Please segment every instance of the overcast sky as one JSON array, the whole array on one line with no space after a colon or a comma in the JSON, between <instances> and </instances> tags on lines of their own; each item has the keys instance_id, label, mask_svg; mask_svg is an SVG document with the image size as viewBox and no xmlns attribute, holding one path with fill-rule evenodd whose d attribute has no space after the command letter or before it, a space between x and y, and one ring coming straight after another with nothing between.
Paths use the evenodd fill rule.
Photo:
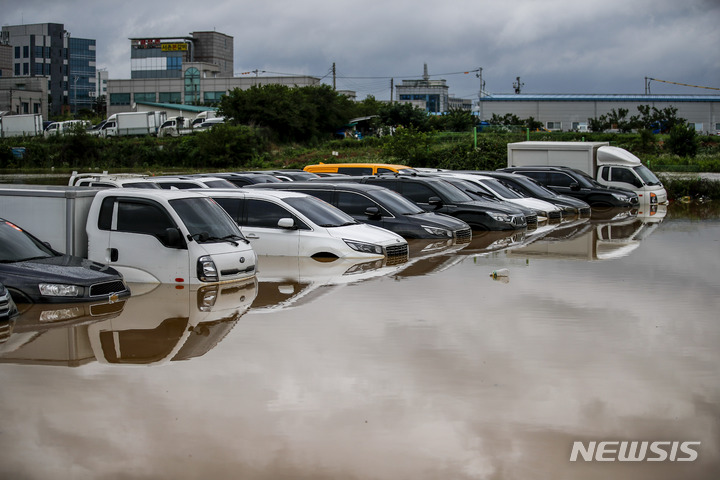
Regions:
<instances>
[{"instance_id":1,"label":"overcast sky","mask_svg":"<svg viewBox=\"0 0 720 480\"><path fill-rule=\"evenodd\" d=\"M194 31L217 31L234 37L235 75L252 70L266 71L260 75L297 74L323 77L325 83L332 84L331 67L336 63L337 89L356 90L359 100L370 94L381 100L389 100L391 79L398 85L404 79L421 78L425 63L432 79L445 79L453 96L476 99L480 87L479 68L488 94L512 93L516 77L520 77L523 93L610 93L641 94L645 92L645 77L716 89L694 88L656 81L650 83L651 94L720 94L720 13L720 0L515 0L511 2L492 0L448 0L441 2L398 0L377 1L271 0L264 2L240 0L174 0L169 2L64 0L52 3L40 0L4 0L0 18L2 25L61 23L75 37L97 39L97 68L107 68L110 79L130 79L130 37L185 36Z\"/></svg>"}]
</instances>

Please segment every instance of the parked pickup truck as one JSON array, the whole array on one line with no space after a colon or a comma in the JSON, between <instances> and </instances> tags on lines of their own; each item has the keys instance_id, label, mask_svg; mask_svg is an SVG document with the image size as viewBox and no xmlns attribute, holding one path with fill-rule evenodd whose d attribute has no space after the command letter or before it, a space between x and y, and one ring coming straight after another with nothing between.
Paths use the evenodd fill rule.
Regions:
<instances>
[{"instance_id":1,"label":"parked pickup truck","mask_svg":"<svg viewBox=\"0 0 720 480\"><path fill-rule=\"evenodd\" d=\"M256 273L256 254L236 225L223 209L211 199L198 193L179 190L145 189L100 189L64 186L20 185L8 185L0 188L0 217L19 223L53 246L56 251L89 259L113 267L129 282L188 284L198 285L239 280L251 277Z\"/></svg>"},{"instance_id":2,"label":"parked pickup truck","mask_svg":"<svg viewBox=\"0 0 720 480\"><path fill-rule=\"evenodd\" d=\"M624 149L609 146L609 142L569 142L528 141L524 142L509 143L507 147L507 167L559 166L579 170L593 178L599 183L608 187L626 189L635 192L638 196L640 203L655 204L667 203L667 193L659 179L646 167L642 164L640 159Z\"/></svg>"}]
</instances>

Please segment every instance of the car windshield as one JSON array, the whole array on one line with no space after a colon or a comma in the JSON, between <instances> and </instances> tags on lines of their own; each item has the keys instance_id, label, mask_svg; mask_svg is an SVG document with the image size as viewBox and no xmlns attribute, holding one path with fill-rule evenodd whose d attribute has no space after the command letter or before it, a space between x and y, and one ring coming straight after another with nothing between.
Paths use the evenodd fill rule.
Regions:
<instances>
[{"instance_id":1,"label":"car windshield","mask_svg":"<svg viewBox=\"0 0 720 480\"><path fill-rule=\"evenodd\" d=\"M539 198L546 197L554 197L558 194L548 189L540 184L533 178L521 176L519 175L517 179L511 180L499 179L500 182L512 189L514 188L514 183L516 182L529 193Z\"/></svg>"},{"instance_id":2,"label":"car windshield","mask_svg":"<svg viewBox=\"0 0 720 480\"><path fill-rule=\"evenodd\" d=\"M394 191L387 189L377 190L371 192L371 197L392 213L402 215L409 215L425 213L425 210L421 208L411 201Z\"/></svg>"},{"instance_id":3,"label":"car windshield","mask_svg":"<svg viewBox=\"0 0 720 480\"><path fill-rule=\"evenodd\" d=\"M580 170L572 169L575 174L574 178L578 183L581 187L588 188L595 188L600 187L604 188L605 187L585 173Z\"/></svg>"},{"instance_id":4,"label":"car windshield","mask_svg":"<svg viewBox=\"0 0 720 480\"><path fill-rule=\"evenodd\" d=\"M655 176L653 172L643 165L639 165L641 166L634 167L633 171L634 170L647 185L661 185L660 180Z\"/></svg>"},{"instance_id":5,"label":"car windshield","mask_svg":"<svg viewBox=\"0 0 720 480\"><path fill-rule=\"evenodd\" d=\"M238 186L229 181L224 179L217 179L215 180L204 180L203 182L207 187L212 188L236 188Z\"/></svg>"},{"instance_id":6,"label":"car windshield","mask_svg":"<svg viewBox=\"0 0 720 480\"><path fill-rule=\"evenodd\" d=\"M41 258L53 257L57 255L39 240L25 232L20 228L10 222L3 220L0 224L0 262L5 263L9 263Z\"/></svg>"},{"instance_id":7,"label":"car windshield","mask_svg":"<svg viewBox=\"0 0 720 480\"><path fill-rule=\"evenodd\" d=\"M484 179L477 181L481 184L496 194L500 197L504 199L517 199L524 198L523 196L509 189L495 179Z\"/></svg>"},{"instance_id":8,"label":"car windshield","mask_svg":"<svg viewBox=\"0 0 720 480\"><path fill-rule=\"evenodd\" d=\"M445 196L445 201L451 203L465 203L474 201L472 197L456 186L447 181L443 180L442 181L434 182L433 187L439 192Z\"/></svg>"},{"instance_id":9,"label":"car windshield","mask_svg":"<svg viewBox=\"0 0 720 480\"><path fill-rule=\"evenodd\" d=\"M323 227L336 227L355 224L359 223L354 218L324 201L314 196L307 195L300 197L292 197L284 198L283 201L301 213L311 221L317 225Z\"/></svg>"},{"instance_id":10,"label":"car windshield","mask_svg":"<svg viewBox=\"0 0 720 480\"><path fill-rule=\"evenodd\" d=\"M239 239L244 239L237 225L226 213L224 209L211 198L201 197L170 200L170 204L180 217L194 239L205 242L214 242Z\"/></svg>"}]
</instances>

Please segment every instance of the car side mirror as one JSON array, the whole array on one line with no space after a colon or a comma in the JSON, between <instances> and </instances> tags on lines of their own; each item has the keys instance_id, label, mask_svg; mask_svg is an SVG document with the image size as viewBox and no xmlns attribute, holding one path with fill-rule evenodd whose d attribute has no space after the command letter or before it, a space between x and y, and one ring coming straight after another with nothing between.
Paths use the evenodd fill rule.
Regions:
<instances>
[{"instance_id":1,"label":"car side mirror","mask_svg":"<svg viewBox=\"0 0 720 480\"><path fill-rule=\"evenodd\" d=\"M378 208L377 207L371 206L372 207L367 207L364 212L365 215L370 218L375 218L380 217L380 212Z\"/></svg>"},{"instance_id":2,"label":"car side mirror","mask_svg":"<svg viewBox=\"0 0 720 480\"><path fill-rule=\"evenodd\" d=\"M428 203L431 205L439 206L442 205L442 199L439 197L432 197L428 198Z\"/></svg>"},{"instance_id":3,"label":"car side mirror","mask_svg":"<svg viewBox=\"0 0 720 480\"><path fill-rule=\"evenodd\" d=\"M294 229L296 228L294 220L291 218L282 218L278 220L278 226L279 228L288 229Z\"/></svg>"},{"instance_id":4,"label":"car side mirror","mask_svg":"<svg viewBox=\"0 0 720 480\"><path fill-rule=\"evenodd\" d=\"M580 189L580 185L577 183L571 183L570 186L569 186L572 191L579 191Z\"/></svg>"}]
</instances>

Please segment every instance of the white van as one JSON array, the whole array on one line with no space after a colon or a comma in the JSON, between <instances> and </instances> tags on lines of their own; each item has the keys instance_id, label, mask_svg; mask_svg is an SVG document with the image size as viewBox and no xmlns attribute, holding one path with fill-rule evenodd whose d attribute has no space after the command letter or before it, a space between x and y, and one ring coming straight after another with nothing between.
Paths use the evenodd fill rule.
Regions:
<instances>
[{"instance_id":1,"label":"white van","mask_svg":"<svg viewBox=\"0 0 720 480\"><path fill-rule=\"evenodd\" d=\"M275 190L213 189L194 190L209 196L222 206L236 222L258 255L295 256L304 256L316 258L384 258L389 262L407 261L408 256L408 243L403 237L382 228L360 223L340 210L315 197L301 193Z\"/></svg>"}]
</instances>

